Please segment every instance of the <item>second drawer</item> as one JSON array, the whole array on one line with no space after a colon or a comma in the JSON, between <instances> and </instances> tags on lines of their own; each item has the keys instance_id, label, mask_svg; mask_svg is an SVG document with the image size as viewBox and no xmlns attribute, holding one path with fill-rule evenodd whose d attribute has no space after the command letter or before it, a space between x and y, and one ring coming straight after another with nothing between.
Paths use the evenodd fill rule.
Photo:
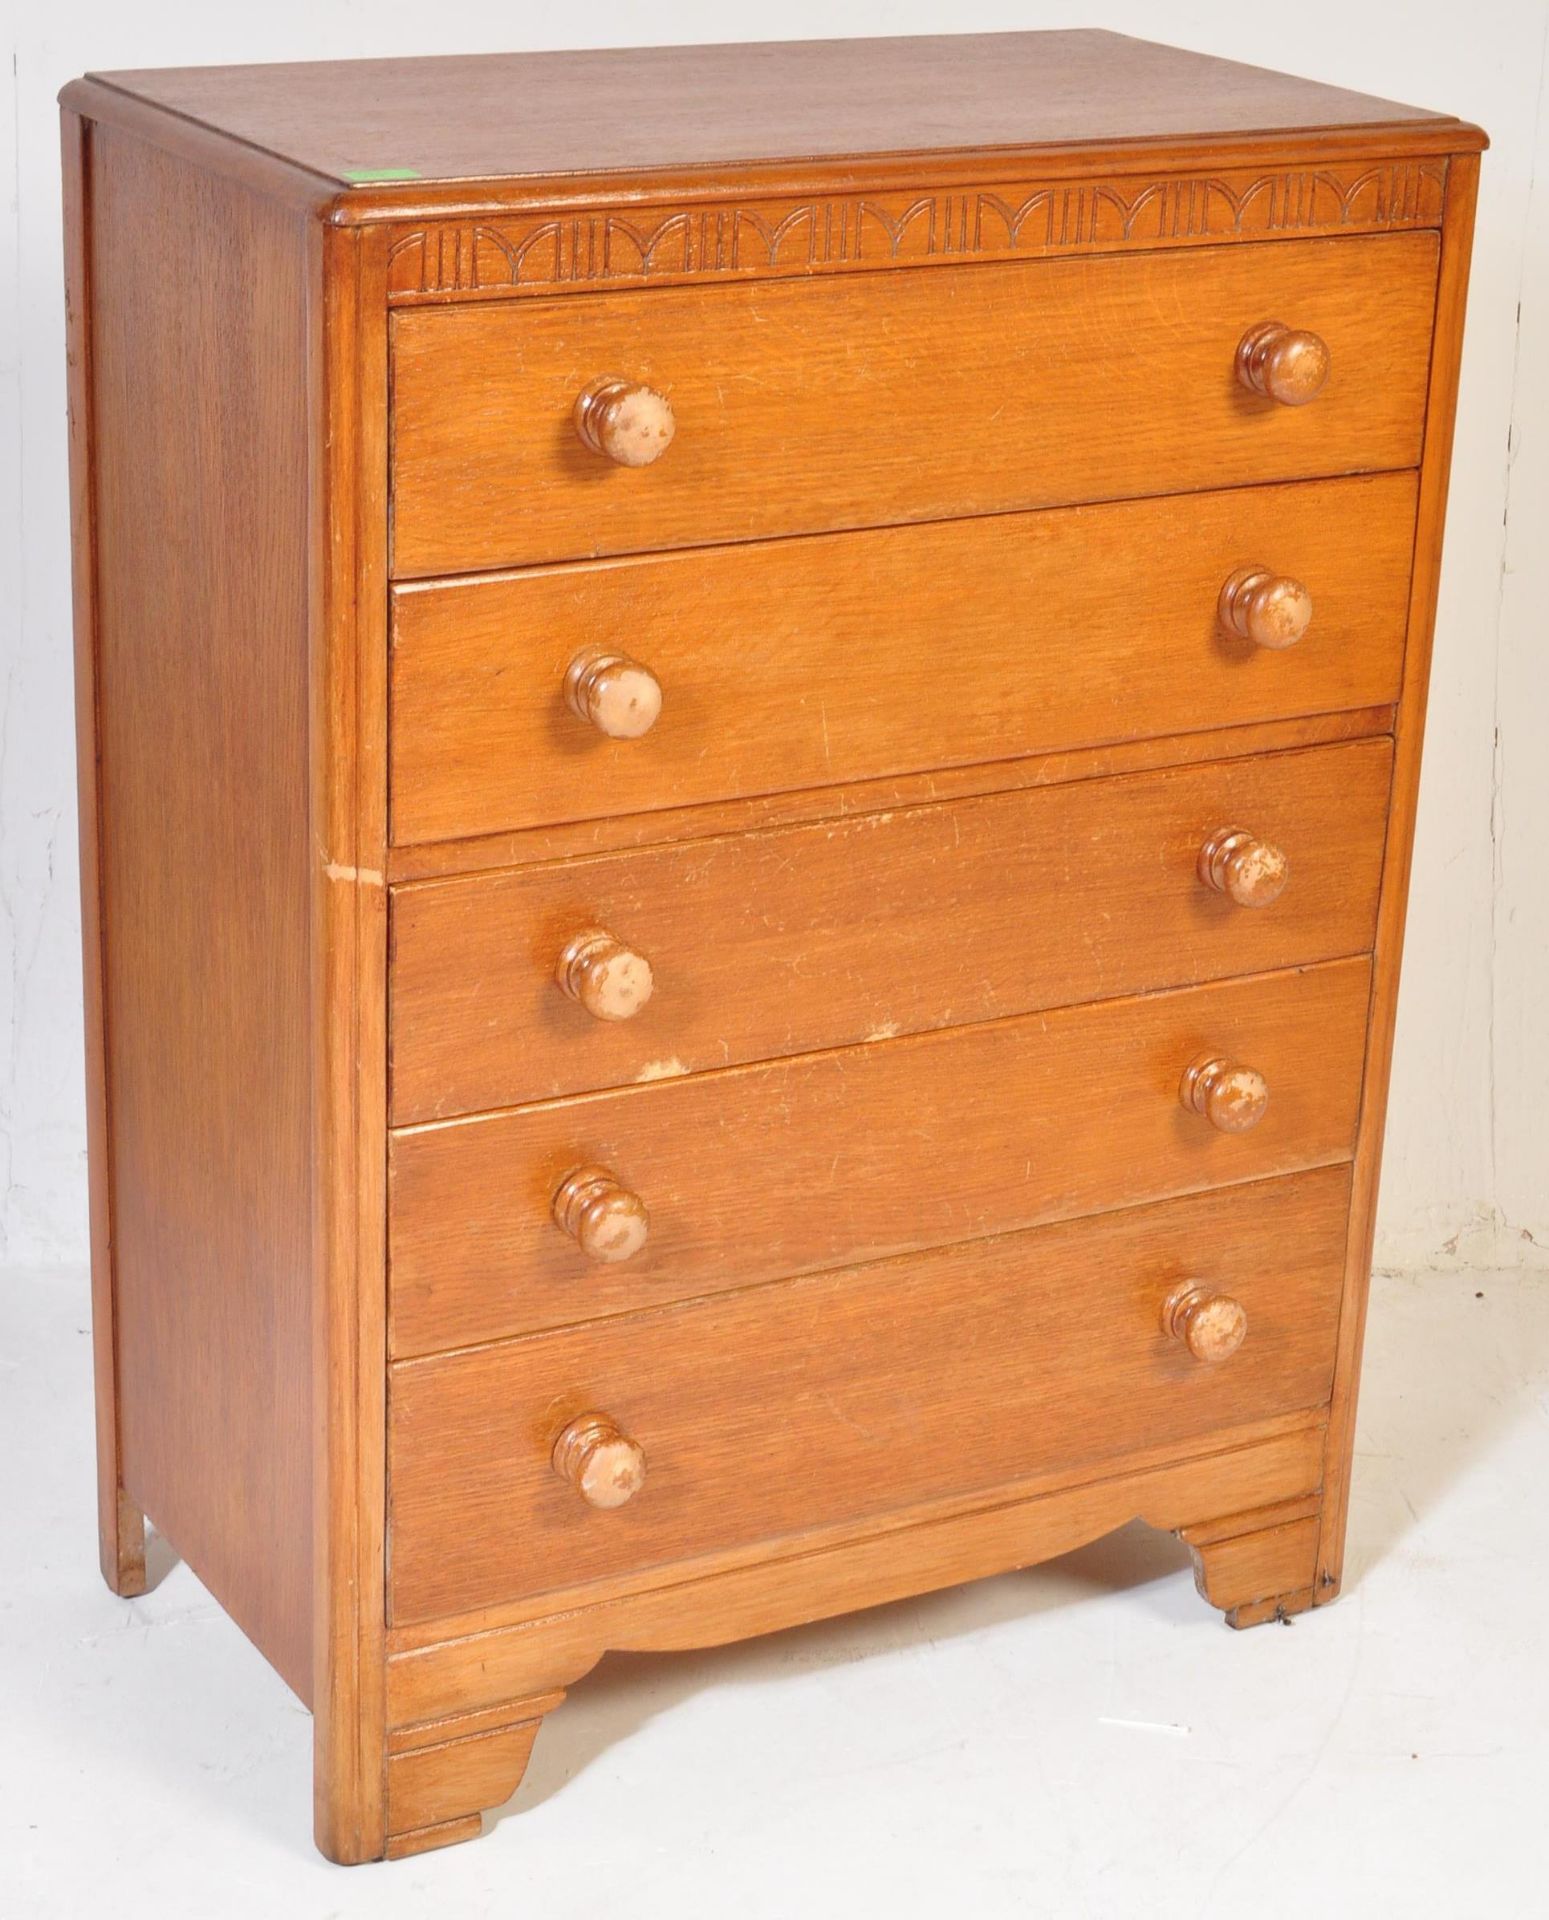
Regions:
<instances>
[{"instance_id":1,"label":"second drawer","mask_svg":"<svg viewBox=\"0 0 1549 1920\"><path fill-rule=\"evenodd\" d=\"M1350 1158L1358 1109L1371 971L1364 957L1216 985L1043 1013L396 1132L390 1143L390 1342L395 1355L425 1353L689 1296ZM1268 1087L1268 1110L1248 1131L1224 1131L1179 1100L1183 1073L1202 1058L1256 1070ZM555 1219L562 1191L576 1198L568 1233ZM578 1189L570 1177L595 1166L606 1178ZM1226 1103L1214 1116L1229 1125L1250 1117Z\"/></svg>"},{"instance_id":2,"label":"second drawer","mask_svg":"<svg viewBox=\"0 0 1549 1920\"><path fill-rule=\"evenodd\" d=\"M1400 691L1416 498L1413 474L1395 474L984 518L395 587L392 597L390 777L393 842L404 845L711 803L1111 743L1387 705ZM570 705L571 669L598 656L628 655L660 688L660 712L641 737L613 737L607 697ZM1287 633L1223 625L1222 588L1246 570L1300 582L1310 623L1294 645L1259 644ZM655 701L639 672L628 685Z\"/></svg>"},{"instance_id":3,"label":"second drawer","mask_svg":"<svg viewBox=\"0 0 1549 1920\"><path fill-rule=\"evenodd\" d=\"M1362 953L1373 939L1392 751L1386 739L1029 790L399 888L392 901L392 1111L402 1124L1101 998ZM1290 878L1269 906L1245 906L1199 877L1200 849L1230 827L1286 855ZM563 991L556 974L587 932L606 933L614 945L586 944L638 989L646 963L654 989L632 1018L604 1018L636 1003L610 995L594 964L584 1001ZM1255 875L1216 875L1247 896ZM567 976L580 988L584 959Z\"/></svg>"}]
</instances>

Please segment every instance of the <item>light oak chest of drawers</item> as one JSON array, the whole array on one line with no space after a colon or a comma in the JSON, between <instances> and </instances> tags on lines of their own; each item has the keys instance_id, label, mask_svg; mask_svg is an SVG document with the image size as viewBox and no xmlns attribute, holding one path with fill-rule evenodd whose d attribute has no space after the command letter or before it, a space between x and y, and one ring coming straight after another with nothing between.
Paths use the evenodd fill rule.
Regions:
<instances>
[{"instance_id":1,"label":"light oak chest of drawers","mask_svg":"<svg viewBox=\"0 0 1549 1920\"><path fill-rule=\"evenodd\" d=\"M464 1839L516 1788L540 1721L606 1652L710 1645L1035 1562L1138 1517L1183 1535L1205 1597L1243 1627L1336 1595L1481 133L1453 119L1099 33L125 74L76 82L63 98L102 1556L117 1592L143 1590L148 1515L315 1712L318 1844L348 1862Z\"/></svg>"}]
</instances>

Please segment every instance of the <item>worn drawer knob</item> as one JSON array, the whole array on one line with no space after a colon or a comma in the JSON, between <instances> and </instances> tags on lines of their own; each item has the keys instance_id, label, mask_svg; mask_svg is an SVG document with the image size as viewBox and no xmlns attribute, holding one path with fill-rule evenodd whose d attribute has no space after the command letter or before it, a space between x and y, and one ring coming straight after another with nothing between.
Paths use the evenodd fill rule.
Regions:
<instances>
[{"instance_id":1,"label":"worn drawer knob","mask_svg":"<svg viewBox=\"0 0 1549 1920\"><path fill-rule=\"evenodd\" d=\"M1231 1297L1190 1281L1171 1296L1164 1306L1162 1321L1164 1331L1180 1341L1196 1361L1207 1364L1217 1363L1230 1357L1242 1344L1247 1331L1247 1315L1241 1303Z\"/></svg>"},{"instance_id":2,"label":"worn drawer knob","mask_svg":"<svg viewBox=\"0 0 1549 1920\"><path fill-rule=\"evenodd\" d=\"M556 966L556 981L563 991L597 1020L615 1022L630 1019L651 999L654 983L650 962L602 929L589 929L574 936L563 948Z\"/></svg>"},{"instance_id":3,"label":"worn drawer knob","mask_svg":"<svg viewBox=\"0 0 1549 1920\"><path fill-rule=\"evenodd\" d=\"M1260 1122L1268 1105L1269 1094L1266 1081L1260 1073L1219 1056L1204 1055L1185 1070L1180 1086L1180 1101L1187 1110L1201 1114L1219 1131L1230 1133L1246 1131Z\"/></svg>"},{"instance_id":4,"label":"worn drawer knob","mask_svg":"<svg viewBox=\"0 0 1549 1920\"><path fill-rule=\"evenodd\" d=\"M553 1217L562 1230L571 1236L589 1258L603 1262L623 1262L639 1252L648 1238L649 1216L643 1201L617 1181L607 1169L588 1165L572 1172L561 1184L553 1199Z\"/></svg>"},{"instance_id":5,"label":"worn drawer knob","mask_svg":"<svg viewBox=\"0 0 1549 1920\"><path fill-rule=\"evenodd\" d=\"M1199 880L1207 887L1230 898L1235 904L1252 909L1267 906L1280 897L1289 877L1289 864L1284 851L1240 828L1230 827L1213 832L1200 849L1197 866Z\"/></svg>"},{"instance_id":6,"label":"worn drawer knob","mask_svg":"<svg viewBox=\"0 0 1549 1920\"><path fill-rule=\"evenodd\" d=\"M551 1457L554 1471L592 1507L605 1510L620 1507L636 1495L644 1484L646 1469L644 1451L605 1414L589 1413L574 1419L556 1438Z\"/></svg>"},{"instance_id":7,"label":"worn drawer knob","mask_svg":"<svg viewBox=\"0 0 1549 1920\"><path fill-rule=\"evenodd\" d=\"M1313 613L1312 597L1302 582L1255 564L1238 569L1224 582L1218 601L1218 622L1226 632L1268 649L1281 650L1295 645L1306 631Z\"/></svg>"},{"instance_id":8,"label":"worn drawer knob","mask_svg":"<svg viewBox=\"0 0 1549 1920\"><path fill-rule=\"evenodd\" d=\"M661 713L663 689L649 669L624 654L601 650L587 650L573 658L566 672L564 685L565 699L574 713L612 739L636 739L649 732Z\"/></svg>"},{"instance_id":9,"label":"worn drawer knob","mask_svg":"<svg viewBox=\"0 0 1549 1920\"><path fill-rule=\"evenodd\" d=\"M1324 386L1330 371L1330 353L1325 341L1315 332L1289 327L1279 321L1264 321L1247 332L1239 343L1236 362L1239 381L1253 392L1287 406L1303 406L1316 398Z\"/></svg>"},{"instance_id":10,"label":"worn drawer knob","mask_svg":"<svg viewBox=\"0 0 1549 1920\"><path fill-rule=\"evenodd\" d=\"M671 405L664 395L645 385L612 375L596 378L579 394L573 411L577 433L588 449L626 467L637 468L652 464L666 452L675 434L675 419Z\"/></svg>"}]
</instances>

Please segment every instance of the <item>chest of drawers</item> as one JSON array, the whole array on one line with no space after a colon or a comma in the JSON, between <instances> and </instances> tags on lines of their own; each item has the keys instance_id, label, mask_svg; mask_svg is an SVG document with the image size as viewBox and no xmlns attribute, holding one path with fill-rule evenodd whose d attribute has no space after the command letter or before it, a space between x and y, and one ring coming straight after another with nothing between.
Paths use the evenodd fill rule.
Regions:
<instances>
[{"instance_id":1,"label":"chest of drawers","mask_svg":"<svg viewBox=\"0 0 1549 1920\"><path fill-rule=\"evenodd\" d=\"M103 1572L120 1594L143 1590L148 1515L315 1713L318 1844L348 1862L465 1839L516 1787L541 1720L606 1652L710 1645L1039 1561L1139 1516L1189 1543L1203 1596L1244 1627L1336 1596L1481 133L1453 119L1095 32L103 75L63 95L95 1331Z\"/></svg>"}]
</instances>

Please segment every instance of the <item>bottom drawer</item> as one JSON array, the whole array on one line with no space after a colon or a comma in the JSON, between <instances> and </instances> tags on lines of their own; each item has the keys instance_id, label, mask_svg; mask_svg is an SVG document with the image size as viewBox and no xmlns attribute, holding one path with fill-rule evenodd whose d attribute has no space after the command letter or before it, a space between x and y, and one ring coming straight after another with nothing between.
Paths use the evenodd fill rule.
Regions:
<instances>
[{"instance_id":1,"label":"bottom drawer","mask_svg":"<svg viewBox=\"0 0 1549 1920\"><path fill-rule=\"evenodd\" d=\"M390 1382L391 1617L400 1626L866 1519L1039 1476L1088 1477L1136 1449L1177 1444L1326 1402L1330 1392L1345 1241L1350 1169L1338 1166L725 1294L474 1350L397 1363ZM644 1451L645 1481L626 1505L599 1511L554 1469L554 1441L571 1420L605 1414ZM1185 1283L1240 1303L1248 1331L1227 1358L1202 1362L1163 1321L1165 1305Z\"/></svg>"}]
</instances>

